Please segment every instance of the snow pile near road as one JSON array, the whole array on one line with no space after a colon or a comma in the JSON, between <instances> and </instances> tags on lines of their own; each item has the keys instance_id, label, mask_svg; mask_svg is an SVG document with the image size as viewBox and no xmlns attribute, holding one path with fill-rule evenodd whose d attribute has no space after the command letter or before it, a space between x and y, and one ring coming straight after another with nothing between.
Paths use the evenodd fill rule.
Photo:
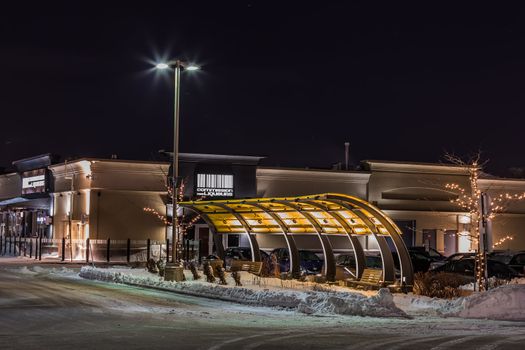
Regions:
<instances>
[{"instance_id":1,"label":"snow pile near road","mask_svg":"<svg viewBox=\"0 0 525 350\"><path fill-rule=\"evenodd\" d=\"M394 300L397 306L410 315L416 315L473 318L478 318L513 321L520 320L525 320L525 285L516 283L501 286L490 290L486 292L475 293L467 297L462 297L454 299L445 299L431 298L423 296L410 295L395 295Z\"/></svg>"},{"instance_id":2,"label":"snow pile near road","mask_svg":"<svg viewBox=\"0 0 525 350\"><path fill-rule=\"evenodd\" d=\"M468 318L482 318L502 320L525 320L525 285L521 284L509 284L481 293L475 294L465 299L465 306L463 310L458 313L458 316Z\"/></svg>"},{"instance_id":3,"label":"snow pile near road","mask_svg":"<svg viewBox=\"0 0 525 350\"><path fill-rule=\"evenodd\" d=\"M455 316L465 308L465 298L464 297L453 299L443 299L411 294L396 294L394 297L395 304L409 315L442 316Z\"/></svg>"},{"instance_id":4,"label":"snow pile near road","mask_svg":"<svg viewBox=\"0 0 525 350\"><path fill-rule=\"evenodd\" d=\"M159 277L146 272L127 269L103 269L84 266L80 272L80 276L87 279L97 280L134 285L152 287L190 295L217 299L251 305L292 309L307 314L337 314L382 317L406 317L405 313L394 304L392 294L386 289L382 289L375 296L369 297L357 292L301 291L285 289L262 289L243 287L223 286L200 281L174 282L168 282Z\"/></svg>"}]
</instances>

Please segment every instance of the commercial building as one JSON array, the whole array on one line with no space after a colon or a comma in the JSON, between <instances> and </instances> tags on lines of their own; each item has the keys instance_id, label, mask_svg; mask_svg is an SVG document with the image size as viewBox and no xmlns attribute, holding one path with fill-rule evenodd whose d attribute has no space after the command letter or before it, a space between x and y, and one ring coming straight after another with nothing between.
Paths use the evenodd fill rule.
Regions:
<instances>
[{"instance_id":1,"label":"commercial building","mask_svg":"<svg viewBox=\"0 0 525 350\"><path fill-rule=\"evenodd\" d=\"M261 157L195 154L184 154L180 154L180 172L184 200L218 200L304 196L323 193L335 193L357 197L380 209L398 225L406 246L427 246L447 254L470 250L472 243L466 232L469 228L469 214L450 201L458 197L458 193L447 188L447 184L454 183L470 191L469 173L463 167L450 165L383 161L363 161L359 171L300 169L260 166ZM13 172L0 175L0 235L81 239L145 239L164 240L172 235L167 223L171 215L170 200L167 193L167 180L170 176L170 162L127 161L123 160L86 158L57 163L49 154L13 162ZM515 201L493 220L494 245L498 248L525 249L525 236L522 231L525 226L525 201ZM525 193L525 180L496 178L485 175L478 180L479 188L494 197L504 193L516 195ZM202 219L187 227L186 239L198 249L199 256L205 256L217 249L208 224ZM221 234L222 246L249 246L248 237L234 232ZM367 238L362 243L364 250L378 251L377 241ZM264 250L274 249L277 244L270 239L261 239L258 246ZM337 244L335 237L333 247L335 254L353 249L346 243ZM320 250L319 244L312 241L300 242L301 249Z\"/></svg>"}]
</instances>

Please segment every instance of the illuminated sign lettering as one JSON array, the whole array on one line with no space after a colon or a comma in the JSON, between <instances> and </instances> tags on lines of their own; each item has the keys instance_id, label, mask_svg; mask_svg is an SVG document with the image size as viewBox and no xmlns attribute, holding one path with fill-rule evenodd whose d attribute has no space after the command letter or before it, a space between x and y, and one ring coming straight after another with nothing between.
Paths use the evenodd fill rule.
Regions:
<instances>
[{"instance_id":1,"label":"illuminated sign lettering","mask_svg":"<svg viewBox=\"0 0 525 350\"><path fill-rule=\"evenodd\" d=\"M22 186L22 194L25 195L44 193L46 192L47 182L48 180L46 174L45 169L39 169L35 170L29 171L21 174Z\"/></svg>"},{"instance_id":2,"label":"illuminated sign lettering","mask_svg":"<svg viewBox=\"0 0 525 350\"><path fill-rule=\"evenodd\" d=\"M26 177L22 179L22 189L34 188L43 187L45 186L45 175L38 175L36 176Z\"/></svg>"},{"instance_id":3,"label":"illuminated sign lettering","mask_svg":"<svg viewBox=\"0 0 525 350\"><path fill-rule=\"evenodd\" d=\"M234 195L233 175L217 174L197 174L196 196L217 197L233 197Z\"/></svg>"}]
</instances>

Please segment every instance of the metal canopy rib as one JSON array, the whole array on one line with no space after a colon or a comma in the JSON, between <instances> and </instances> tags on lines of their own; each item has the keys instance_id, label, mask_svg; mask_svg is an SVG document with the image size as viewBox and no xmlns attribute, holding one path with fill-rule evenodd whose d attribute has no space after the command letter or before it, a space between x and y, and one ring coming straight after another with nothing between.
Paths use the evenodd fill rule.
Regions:
<instances>
[{"instance_id":1,"label":"metal canopy rib","mask_svg":"<svg viewBox=\"0 0 525 350\"><path fill-rule=\"evenodd\" d=\"M259 203L253 202L248 203L266 213L277 223L281 230L289 251L290 261L290 273L294 276L299 276L300 272L300 265L299 254L293 236L290 235L291 232L290 229L279 216L264 206Z\"/></svg>"}]
</instances>

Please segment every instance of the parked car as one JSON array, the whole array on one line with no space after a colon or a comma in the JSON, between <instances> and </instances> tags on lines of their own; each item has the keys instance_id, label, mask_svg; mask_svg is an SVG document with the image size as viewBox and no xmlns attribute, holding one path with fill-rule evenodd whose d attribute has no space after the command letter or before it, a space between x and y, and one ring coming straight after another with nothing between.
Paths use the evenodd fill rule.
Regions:
<instances>
[{"instance_id":1,"label":"parked car","mask_svg":"<svg viewBox=\"0 0 525 350\"><path fill-rule=\"evenodd\" d=\"M427 254L422 253L418 251L409 250L408 252L412 263L414 273L419 272L424 272L428 271L433 261ZM400 268L398 256L396 252L392 252L395 267L398 269Z\"/></svg>"},{"instance_id":2,"label":"parked car","mask_svg":"<svg viewBox=\"0 0 525 350\"><path fill-rule=\"evenodd\" d=\"M225 250L225 266L228 271L231 266L233 260L246 261L251 261L252 257L251 248L247 247L230 247ZM262 250L260 250L261 260L266 263L270 263L270 258L269 254ZM210 255L205 258L207 260L217 260L220 258L215 255Z\"/></svg>"},{"instance_id":3,"label":"parked car","mask_svg":"<svg viewBox=\"0 0 525 350\"><path fill-rule=\"evenodd\" d=\"M441 261L446 259L446 257L434 248L427 248L423 246L418 246L416 247L412 247L408 248L409 253L410 252L414 252L425 255L426 256L433 261Z\"/></svg>"},{"instance_id":4,"label":"parked car","mask_svg":"<svg viewBox=\"0 0 525 350\"><path fill-rule=\"evenodd\" d=\"M507 265L518 272L522 274L525 274L525 252L521 252L512 256L512 257Z\"/></svg>"},{"instance_id":5,"label":"parked car","mask_svg":"<svg viewBox=\"0 0 525 350\"><path fill-rule=\"evenodd\" d=\"M448 261L447 263L433 270L433 272L445 272L456 273L461 275L471 277L473 281L475 277L475 258L471 257L466 257L461 259ZM516 277L520 277L519 273L505 264L501 262L491 259L487 259L488 269L488 276L503 279L509 280Z\"/></svg>"},{"instance_id":6,"label":"parked car","mask_svg":"<svg viewBox=\"0 0 525 350\"><path fill-rule=\"evenodd\" d=\"M321 259L313 252L305 250L299 250L300 267L301 273L308 274L317 274L321 273L324 263L325 262ZM275 255L280 268L280 272L286 272L290 270L290 265L289 252L287 248L277 248L272 251L270 255Z\"/></svg>"},{"instance_id":7,"label":"parked car","mask_svg":"<svg viewBox=\"0 0 525 350\"><path fill-rule=\"evenodd\" d=\"M430 266L430 270L433 270L445 264L450 261L454 261L464 259L462 258L467 258L474 257L476 253L466 252L464 253L456 253L449 256L444 260L434 261L431 262Z\"/></svg>"},{"instance_id":8,"label":"parked car","mask_svg":"<svg viewBox=\"0 0 525 350\"><path fill-rule=\"evenodd\" d=\"M516 252L508 250L496 250L488 254L488 257L494 260L496 260L506 264L509 264L511 260L516 253Z\"/></svg>"}]
</instances>

